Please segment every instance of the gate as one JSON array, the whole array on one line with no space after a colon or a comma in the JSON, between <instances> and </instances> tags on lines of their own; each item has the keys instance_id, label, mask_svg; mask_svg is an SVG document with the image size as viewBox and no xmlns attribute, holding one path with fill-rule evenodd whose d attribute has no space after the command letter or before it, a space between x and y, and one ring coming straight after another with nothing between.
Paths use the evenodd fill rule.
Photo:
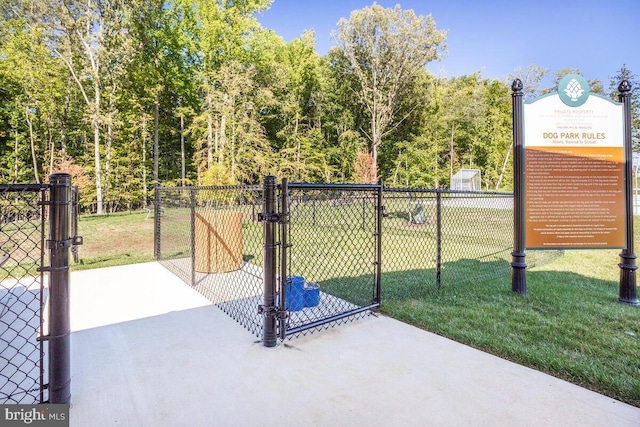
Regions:
<instances>
[{"instance_id":1,"label":"gate","mask_svg":"<svg viewBox=\"0 0 640 427\"><path fill-rule=\"evenodd\" d=\"M263 186L157 188L156 197L156 259L262 340L266 346L275 346L278 339L304 334L364 316L380 306L382 282L385 301L427 298L439 287L507 276L512 272L509 263L513 240L513 193L432 189L384 188L380 185L350 185L289 183L285 178L279 186L274 177L266 177ZM561 251L529 251L528 265L541 265L561 255ZM385 253L381 264L383 244Z\"/></svg>"},{"instance_id":2,"label":"gate","mask_svg":"<svg viewBox=\"0 0 640 427\"><path fill-rule=\"evenodd\" d=\"M284 182L277 186L274 177L266 177L264 186L156 188L155 209L156 219L155 244L156 260L202 294L255 335L262 338L265 345L274 346L277 340L321 329L366 315L380 304L380 255L381 185L315 185Z\"/></svg>"},{"instance_id":3,"label":"gate","mask_svg":"<svg viewBox=\"0 0 640 427\"><path fill-rule=\"evenodd\" d=\"M18 185L0 185L0 403L22 404L47 403L68 403L70 399L70 354L69 337L70 329L68 307L69 262L68 255L70 247L81 243L81 237L70 238L71 210L71 195L70 176L66 174L57 174L50 177L50 184ZM45 266L46 253L50 262L50 266Z\"/></svg>"},{"instance_id":4,"label":"gate","mask_svg":"<svg viewBox=\"0 0 640 427\"><path fill-rule=\"evenodd\" d=\"M282 340L286 337L321 329L366 315L380 306L380 292L382 189L381 185L340 185L289 183L284 178L280 190L279 212L271 213L268 201L269 181L265 186L265 260L276 256L267 256L269 251L279 247L279 262L273 262L275 273L271 273L265 268L265 306L260 308L265 317L264 342L267 347L275 343L272 337L276 318L278 334ZM270 242L269 222L279 224L279 242ZM271 307L271 294L274 302Z\"/></svg>"}]
</instances>

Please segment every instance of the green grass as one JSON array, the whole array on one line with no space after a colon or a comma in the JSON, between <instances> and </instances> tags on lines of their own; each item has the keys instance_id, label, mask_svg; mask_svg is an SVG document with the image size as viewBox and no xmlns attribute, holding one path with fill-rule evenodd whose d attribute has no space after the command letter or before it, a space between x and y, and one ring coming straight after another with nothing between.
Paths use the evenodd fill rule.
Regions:
<instances>
[{"instance_id":1,"label":"green grass","mask_svg":"<svg viewBox=\"0 0 640 427\"><path fill-rule=\"evenodd\" d=\"M78 247L79 261L72 264L72 270L80 270L146 262L154 260L153 247L153 233L154 223L153 216L148 216L146 211L116 213L105 215L92 215L80 216L78 226L78 234L83 237L83 245Z\"/></svg>"},{"instance_id":2,"label":"green grass","mask_svg":"<svg viewBox=\"0 0 640 427\"><path fill-rule=\"evenodd\" d=\"M593 255L584 251L571 251L550 265L533 269L527 273L528 296L524 297L511 292L510 278L475 283L462 286L447 286L437 290L431 289L424 298L397 299L383 300L382 311L395 318L493 354L553 375L636 406L640 406L640 308L617 303L618 283L611 277L615 275L615 256L610 269L593 269L602 259L596 254L611 251L594 251ZM578 267L573 271L567 271L568 266ZM596 277L593 270L601 270Z\"/></svg>"},{"instance_id":3,"label":"green grass","mask_svg":"<svg viewBox=\"0 0 640 427\"><path fill-rule=\"evenodd\" d=\"M427 226L416 230L403 227L403 221L397 220L395 236L402 237L385 239L383 257L403 257L412 269L389 268L382 276L382 312L395 318L512 361L539 370L633 405L640 407L640 307L632 307L618 303L619 250L598 250L566 251L565 255L545 265L530 268L527 273L528 295L523 296L512 293L510 275L493 280L446 283L441 289L425 285L433 273L433 267L426 262L425 254L433 249L428 245L397 255L408 243L416 245L432 232ZM73 266L73 270L149 261L153 259L153 220L144 212L81 217L80 231L85 243L80 249L80 263ZM291 231L310 243L298 245L293 255L300 269L319 274L324 264L325 275L320 277L325 291L331 289L337 294L360 283L361 277L338 281L346 275L339 270L341 258L326 260L338 248L342 248L343 260L351 257L343 255L358 250L358 245L368 239L357 230L350 237L353 247L331 233L331 227L303 228ZM502 254L494 259L480 260L460 258L446 262L443 274L463 264L478 272L508 269L508 261ZM253 251L260 250L261 226L248 223L244 225L245 245ZM366 286L349 296L364 301L372 296ZM189 241L183 230L187 223L179 228L165 230L185 242ZM484 242L478 242L471 247L473 253L482 253ZM469 218L461 217L465 226L452 230L452 236L468 226ZM324 258L322 263L301 261L304 257L318 260ZM326 253L322 253L322 245L335 245ZM259 263L262 256L251 253Z\"/></svg>"}]
</instances>

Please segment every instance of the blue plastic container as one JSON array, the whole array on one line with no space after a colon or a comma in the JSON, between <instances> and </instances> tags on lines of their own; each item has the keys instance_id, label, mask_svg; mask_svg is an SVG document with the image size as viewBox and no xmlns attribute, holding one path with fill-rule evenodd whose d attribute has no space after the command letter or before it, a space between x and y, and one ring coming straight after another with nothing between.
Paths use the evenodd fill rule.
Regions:
<instances>
[{"instance_id":1,"label":"blue plastic container","mask_svg":"<svg viewBox=\"0 0 640 427\"><path fill-rule=\"evenodd\" d=\"M292 276L288 278L286 285L285 303L287 308L291 311L297 311L302 310L305 306L305 300L304 277L300 276Z\"/></svg>"},{"instance_id":2,"label":"blue plastic container","mask_svg":"<svg viewBox=\"0 0 640 427\"><path fill-rule=\"evenodd\" d=\"M304 289L304 307L315 307L319 305L320 295L319 286L314 283L307 283Z\"/></svg>"}]
</instances>

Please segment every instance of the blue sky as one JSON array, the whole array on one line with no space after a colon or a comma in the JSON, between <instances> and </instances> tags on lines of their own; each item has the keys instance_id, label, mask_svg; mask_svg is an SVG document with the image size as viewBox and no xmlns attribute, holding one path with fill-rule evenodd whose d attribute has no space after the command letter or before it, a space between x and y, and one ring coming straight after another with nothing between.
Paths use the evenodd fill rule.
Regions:
<instances>
[{"instance_id":1,"label":"blue sky","mask_svg":"<svg viewBox=\"0 0 640 427\"><path fill-rule=\"evenodd\" d=\"M465 0L418 0L390 1L380 0L376 2L384 7L393 7L399 3L403 9L413 9L417 15L431 14L438 28L447 30L448 55L440 62L431 63L426 67L436 74L447 77L469 74L479 71L483 77L501 79L519 67L535 64L550 70L550 75L564 68L578 68L588 80L600 79L607 89L611 77L625 64L640 79L640 0ZM288 41L300 36L304 30L316 30L316 51L323 56L334 44L330 37L340 18L349 18L351 11L370 6L374 1L356 0L274 0L271 9L257 16L263 27L271 29ZM542 85L550 87L551 76Z\"/></svg>"}]
</instances>

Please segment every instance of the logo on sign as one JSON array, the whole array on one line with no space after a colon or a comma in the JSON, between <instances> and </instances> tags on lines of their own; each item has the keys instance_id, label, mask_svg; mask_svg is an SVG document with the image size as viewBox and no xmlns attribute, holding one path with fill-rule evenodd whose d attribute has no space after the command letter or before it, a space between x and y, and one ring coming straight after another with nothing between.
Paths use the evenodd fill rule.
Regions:
<instances>
[{"instance_id":1,"label":"logo on sign","mask_svg":"<svg viewBox=\"0 0 640 427\"><path fill-rule=\"evenodd\" d=\"M589 96L590 90L588 82L580 75L576 74L568 74L559 81L558 88L558 94L563 103L571 107L577 107L584 104L587 100Z\"/></svg>"}]
</instances>

